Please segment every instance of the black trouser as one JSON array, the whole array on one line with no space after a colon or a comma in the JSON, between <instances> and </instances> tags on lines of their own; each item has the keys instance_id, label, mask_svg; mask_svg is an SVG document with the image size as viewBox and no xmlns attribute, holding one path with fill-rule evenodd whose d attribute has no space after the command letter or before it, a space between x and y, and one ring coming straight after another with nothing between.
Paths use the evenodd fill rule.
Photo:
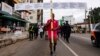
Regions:
<instances>
[{"instance_id":1,"label":"black trouser","mask_svg":"<svg viewBox=\"0 0 100 56\"><path fill-rule=\"evenodd\" d=\"M68 43L69 41L69 33L64 32L64 38Z\"/></svg>"},{"instance_id":2,"label":"black trouser","mask_svg":"<svg viewBox=\"0 0 100 56\"><path fill-rule=\"evenodd\" d=\"M56 41L55 39L53 44L51 40L49 40L50 44L49 43L50 51L51 55L52 54L54 50L54 53L56 51L57 39Z\"/></svg>"},{"instance_id":3,"label":"black trouser","mask_svg":"<svg viewBox=\"0 0 100 56\"><path fill-rule=\"evenodd\" d=\"M43 32L40 32L40 37L43 38Z\"/></svg>"},{"instance_id":4,"label":"black trouser","mask_svg":"<svg viewBox=\"0 0 100 56\"><path fill-rule=\"evenodd\" d=\"M38 36L38 32L34 32L34 34L35 40Z\"/></svg>"},{"instance_id":5,"label":"black trouser","mask_svg":"<svg viewBox=\"0 0 100 56\"><path fill-rule=\"evenodd\" d=\"M33 40L33 32L29 32L29 39L32 40Z\"/></svg>"},{"instance_id":6,"label":"black trouser","mask_svg":"<svg viewBox=\"0 0 100 56\"><path fill-rule=\"evenodd\" d=\"M63 32L61 30L61 37L63 37Z\"/></svg>"}]
</instances>

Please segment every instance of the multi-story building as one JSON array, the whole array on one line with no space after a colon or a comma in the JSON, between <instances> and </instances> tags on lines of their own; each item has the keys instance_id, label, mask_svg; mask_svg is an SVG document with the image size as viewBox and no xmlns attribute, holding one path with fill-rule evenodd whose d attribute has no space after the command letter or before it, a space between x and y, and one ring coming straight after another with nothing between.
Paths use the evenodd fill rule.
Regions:
<instances>
[{"instance_id":1,"label":"multi-story building","mask_svg":"<svg viewBox=\"0 0 100 56\"><path fill-rule=\"evenodd\" d=\"M37 23L37 10L22 10L21 13L21 17L26 20L30 22L31 23ZM37 3L37 0L21 0L21 3Z\"/></svg>"},{"instance_id":2,"label":"multi-story building","mask_svg":"<svg viewBox=\"0 0 100 56\"><path fill-rule=\"evenodd\" d=\"M43 23L43 9L39 9L41 10L37 10L37 19L38 23ZM39 3L43 3L43 0L38 0L37 2Z\"/></svg>"},{"instance_id":3,"label":"multi-story building","mask_svg":"<svg viewBox=\"0 0 100 56\"><path fill-rule=\"evenodd\" d=\"M2 23L7 26L7 25L14 26L12 25L16 26L14 25L19 26L24 26L28 25L30 23L26 24L27 22L34 23L38 23L38 22L42 23L43 19L43 10L23 10L15 11L14 8L14 4L21 3L41 3L44 1L42 0L0 0L0 5L1 4L2 4L1 2L5 2L3 4L6 4L5 6L9 6L8 7L4 7L3 11L4 9L3 13L2 12L1 10L0 11L0 15L3 14L1 15L3 15L4 12L8 12L5 14L10 14L10 16L4 16L6 17L2 16L0 16L0 17L1 18L8 18L10 19L0 20L1 23L1 21L4 22L2 21L7 21L8 23L4 23L6 24ZM3 9L1 7L3 6L0 6L0 9L1 9ZM10 7L12 8L9 9L7 8ZM1 25L3 24L0 23L0 24ZM8 21L9 21L10 22L8 22ZM29 26L27 26L27 27L28 27Z\"/></svg>"},{"instance_id":4,"label":"multi-story building","mask_svg":"<svg viewBox=\"0 0 100 56\"><path fill-rule=\"evenodd\" d=\"M3 27L7 27L13 29L13 27L24 27L25 28L26 24L28 21L24 20L26 19L21 18L21 11L15 11L14 8L14 4L23 2L20 0L0 0L0 29ZM29 10L28 12L27 10L26 12L30 14Z\"/></svg>"},{"instance_id":5,"label":"multi-story building","mask_svg":"<svg viewBox=\"0 0 100 56\"><path fill-rule=\"evenodd\" d=\"M24 10L22 13L22 17L24 17L24 18L32 23L36 23L41 22L42 24L43 16L43 10L27 10L32 13L28 15ZM42 0L21 0L21 3L42 3L44 1ZM26 16L26 17L25 18L25 16Z\"/></svg>"},{"instance_id":6,"label":"multi-story building","mask_svg":"<svg viewBox=\"0 0 100 56\"><path fill-rule=\"evenodd\" d=\"M71 25L74 25L75 23L75 17L74 19L73 15L69 15L71 16L63 16L62 19L64 22L67 21L69 21L67 22Z\"/></svg>"}]
</instances>

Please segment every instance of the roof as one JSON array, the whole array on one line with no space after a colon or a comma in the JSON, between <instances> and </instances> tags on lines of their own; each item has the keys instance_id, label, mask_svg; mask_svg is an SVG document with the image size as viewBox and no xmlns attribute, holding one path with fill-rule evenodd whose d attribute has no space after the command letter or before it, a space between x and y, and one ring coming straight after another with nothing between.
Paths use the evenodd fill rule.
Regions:
<instances>
[{"instance_id":1,"label":"roof","mask_svg":"<svg viewBox=\"0 0 100 56\"><path fill-rule=\"evenodd\" d=\"M73 25L81 25L90 24L88 23L78 23L76 24Z\"/></svg>"}]
</instances>

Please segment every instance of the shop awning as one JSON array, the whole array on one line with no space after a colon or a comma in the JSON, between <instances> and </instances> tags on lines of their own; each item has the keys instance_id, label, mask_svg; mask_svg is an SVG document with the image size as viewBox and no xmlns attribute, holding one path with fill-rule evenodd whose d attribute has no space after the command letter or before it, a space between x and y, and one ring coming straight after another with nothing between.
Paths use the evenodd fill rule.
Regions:
<instances>
[{"instance_id":1,"label":"shop awning","mask_svg":"<svg viewBox=\"0 0 100 56\"><path fill-rule=\"evenodd\" d=\"M1 16L0 17L1 18L8 19L14 21L19 21L24 22L28 22L28 21L21 19L19 19L13 16L3 15Z\"/></svg>"},{"instance_id":2,"label":"shop awning","mask_svg":"<svg viewBox=\"0 0 100 56\"><path fill-rule=\"evenodd\" d=\"M3 15L7 15L11 16L11 14L9 14L9 13L4 11L0 11L0 14Z\"/></svg>"}]
</instances>

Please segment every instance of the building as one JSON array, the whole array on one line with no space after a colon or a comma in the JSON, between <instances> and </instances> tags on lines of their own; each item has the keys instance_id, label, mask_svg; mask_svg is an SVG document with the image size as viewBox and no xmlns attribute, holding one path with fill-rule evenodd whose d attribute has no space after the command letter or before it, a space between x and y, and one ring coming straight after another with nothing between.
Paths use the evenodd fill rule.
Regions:
<instances>
[{"instance_id":1,"label":"building","mask_svg":"<svg viewBox=\"0 0 100 56\"><path fill-rule=\"evenodd\" d=\"M25 28L26 27L26 23L28 23L28 21L23 18L21 18L21 11L15 11L14 8L14 4L23 2L20 0L0 0L0 33L2 31L1 28L5 27L5 29L10 28L12 30L17 27ZM31 13L28 11L24 11L27 12L29 14Z\"/></svg>"},{"instance_id":2,"label":"building","mask_svg":"<svg viewBox=\"0 0 100 56\"><path fill-rule=\"evenodd\" d=\"M21 13L21 17L30 22L31 23L37 23L37 10L22 10ZM21 3L37 3L37 0L21 0Z\"/></svg>"},{"instance_id":3,"label":"building","mask_svg":"<svg viewBox=\"0 0 100 56\"><path fill-rule=\"evenodd\" d=\"M36 12L38 12L37 16L38 18L38 22L43 23L43 9L41 9ZM43 0L38 0L38 3L43 3Z\"/></svg>"},{"instance_id":4,"label":"building","mask_svg":"<svg viewBox=\"0 0 100 56\"><path fill-rule=\"evenodd\" d=\"M22 9L21 13L21 17L33 24L38 24L42 23L43 19L43 10L39 9L41 10L25 10L23 11ZM44 1L42 0L21 0L21 3L42 3ZM29 26L29 24L27 24L27 29ZM26 13L26 11L27 11L27 12ZM29 12L31 13L28 13Z\"/></svg>"},{"instance_id":5,"label":"building","mask_svg":"<svg viewBox=\"0 0 100 56\"><path fill-rule=\"evenodd\" d=\"M14 27L12 26L19 27L23 27L27 29L28 29L30 23L35 24L39 23L37 22L42 23L43 21L43 10L42 9L36 10L19 10L15 11L14 8L14 4L23 3L38 3L36 2L41 3L44 1L42 0L0 0L0 14L0 18L2 18L4 19L0 19L0 26L5 26ZM1 6L2 3L4 5ZM6 22L8 23L5 23Z\"/></svg>"},{"instance_id":6,"label":"building","mask_svg":"<svg viewBox=\"0 0 100 56\"><path fill-rule=\"evenodd\" d=\"M65 23L65 21L69 21L67 22L71 25L74 25L75 23L75 17L74 19L73 15L69 15L71 16L62 16L62 19Z\"/></svg>"},{"instance_id":7,"label":"building","mask_svg":"<svg viewBox=\"0 0 100 56\"><path fill-rule=\"evenodd\" d=\"M74 25L73 29L77 32L78 30L78 32L82 32L82 30L85 34L85 32L89 32L90 30L89 31L90 26L89 28L89 23L86 23L82 22L84 23L80 23L74 24Z\"/></svg>"}]
</instances>

